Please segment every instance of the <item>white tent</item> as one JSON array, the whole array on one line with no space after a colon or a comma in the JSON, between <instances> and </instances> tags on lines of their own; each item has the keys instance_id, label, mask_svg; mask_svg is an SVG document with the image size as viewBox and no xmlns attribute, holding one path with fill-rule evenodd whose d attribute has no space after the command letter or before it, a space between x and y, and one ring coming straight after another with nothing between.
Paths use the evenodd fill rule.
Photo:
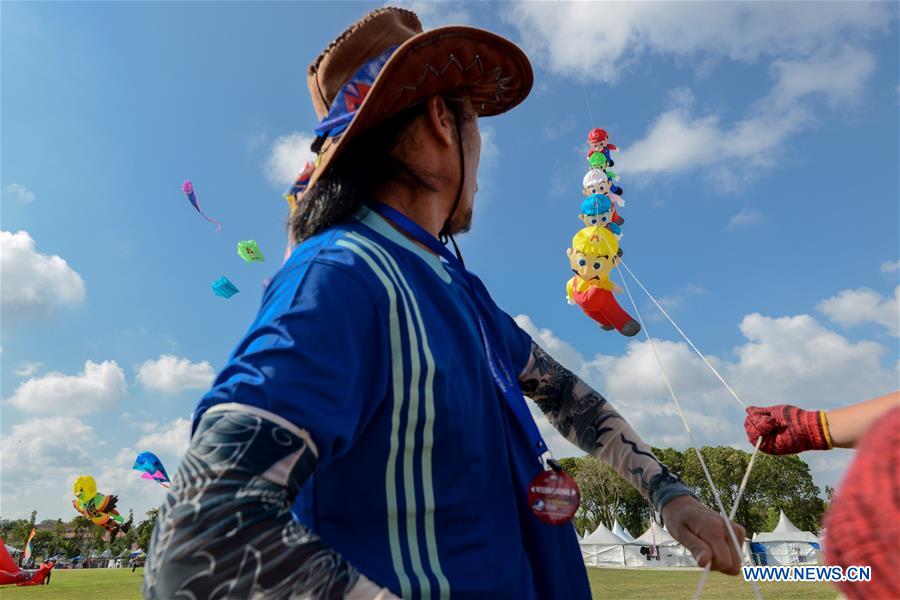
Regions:
<instances>
[{"instance_id":1,"label":"white tent","mask_svg":"<svg viewBox=\"0 0 900 600\"><path fill-rule=\"evenodd\" d=\"M637 564L629 562L628 566L674 567L676 566L689 567L697 566L696 562L690 552L654 521L642 535L635 539L634 543L649 549L640 555L641 562Z\"/></svg>"},{"instance_id":2,"label":"white tent","mask_svg":"<svg viewBox=\"0 0 900 600\"><path fill-rule=\"evenodd\" d=\"M600 522L596 529L579 542L584 563L589 566L625 566L625 553L624 546L626 542L614 534Z\"/></svg>"},{"instance_id":3,"label":"white tent","mask_svg":"<svg viewBox=\"0 0 900 600\"><path fill-rule=\"evenodd\" d=\"M623 528L616 519L613 525L612 532L626 542L634 542L634 538L627 529Z\"/></svg>"},{"instance_id":4,"label":"white tent","mask_svg":"<svg viewBox=\"0 0 900 600\"><path fill-rule=\"evenodd\" d=\"M645 531L642 535L635 539L635 542L644 545L657 545L661 546L666 545L674 545L678 543L670 534L653 521L647 531Z\"/></svg>"},{"instance_id":5,"label":"white tent","mask_svg":"<svg viewBox=\"0 0 900 600\"><path fill-rule=\"evenodd\" d=\"M795 526L781 510L778 522L772 532L757 532L752 539L755 562L759 564L794 564L816 562L817 558L816 554L821 548L821 543L818 537L811 532L803 531Z\"/></svg>"}]
</instances>

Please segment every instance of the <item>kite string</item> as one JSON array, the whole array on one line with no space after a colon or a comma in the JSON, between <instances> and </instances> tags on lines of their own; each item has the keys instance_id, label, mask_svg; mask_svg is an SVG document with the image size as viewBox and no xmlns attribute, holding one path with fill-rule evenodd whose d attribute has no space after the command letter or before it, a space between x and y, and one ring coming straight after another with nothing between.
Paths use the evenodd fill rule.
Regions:
<instances>
[{"instance_id":1,"label":"kite string","mask_svg":"<svg viewBox=\"0 0 900 600\"><path fill-rule=\"evenodd\" d=\"M742 481L737 498L732 508L731 517L726 511L721 496L712 478L709 470L701 453L696 439L675 393L663 363L658 353L655 345L625 278L620 272L620 278L653 354L659 366L670 395L686 431L713 495L720 513L725 520L726 529L739 557L743 557L742 545L738 540L732 524L733 516L736 512L740 499L749 477L758 448L760 440L758 442ZM694 596L695 599L700 597L711 567L712 556L706 567ZM755 582L749 581L754 593L756 600L761 600L761 594ZM641 286L645 293L650 294L645 287ZM618 263L624 265L620 258ZM634 274L626 267L629 273Z\"/></svg>"},{"instance_id":2,"label":"kite string","mask_svg":"<svg viewBox=\"0 0 900 600\"><path fill-rule=\"evenodd\" d=\"M741 482L736 498L729 516L730 521L734 519L740 502L744 493L757 455L762 441L762 435L757 440L754 451L751 456L749 463ZM699 600L711 570L711 562L706 566L702 575L697 589L692 600ZM755 592L757 592L755 582L750 582L753 587Z\"/></svg>"},{"instance_id":3,"label":"kite string","mask_svg":"<svg viewBox=\"0 0 900 600\"><path fill-rule=\"evenodd\" d=\"M747 406L733 389L725 380L692 341L669 315L656 299L624 262L620 258L619 263L629 274L685 340L706 365L715 375L724 386L741 406L746 410Z\"/></svg>"},{"instance_id":4,"label":"kite string","mask_svg":"<svg viewBox=\"0 0 900 600\"><path fill-rule=\"evenodd\" d=\"M733 529L731 520L735 514L749 478L762 438L758 438L757 443L748 465L731 512L732 517L726 517L724 507L720 496L698 447L685 415L681 408L667 375L666 371L653 343L636 303L624 278L620 273L620 277L640 322L655 357L660 367L671 396L694 448L705 475L710 485L722 516L726 518L726 528L736 548L739 558L743 556L741 545L737 541L737 537ZM620 263L634 279L642 289L672 324L742 407L746 408L746 404L740 399L736 393L656 300L628 267L619 259ZM699 597L702 591L712 563L711 558L703 574L695 597ZM583 81L582 86L589 118L594 122L589 97ZM761 600L761 595L757 584L751 580L750 584L753 590L756 600Z\"/></svg>"}]
</instances>

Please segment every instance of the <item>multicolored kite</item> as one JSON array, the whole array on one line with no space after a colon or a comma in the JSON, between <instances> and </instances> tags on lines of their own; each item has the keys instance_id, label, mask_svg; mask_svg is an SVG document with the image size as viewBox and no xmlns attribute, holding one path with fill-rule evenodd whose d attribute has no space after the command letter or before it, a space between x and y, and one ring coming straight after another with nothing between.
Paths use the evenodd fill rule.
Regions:
<instances>
[{"instance_id":1,"label":"multicolored kite","mask_svg":"<svg viewBox=\"0 0 900 600\"><path fill-rule=\"evenodd\" d=\"M88 475L81 475L74 480L73 489L74 499L72 504L76 510L96 524L111 532L111 539L115 538L119 531L127 533L132 523L130 519L126 521L116 509L118 498L114 495L105 495L98 493L95 479Z\"/></svg>"},{"instance_id":2,"label":"multicolored kite","mask_svg":"<svg viewBox=\"0 0 900 600\"><path fill-rule=\"evenodd\" d=\"M142 473L141 477L145 479L156 481L165 487L170 487L170 479L163 465L158 457L150 451L143 451L137 455L135 462L132 468Z\"/></svg>"},{"instance_id":3,"label":"multicolored kite","mask_svg":"<svg viewBox=\"0 0 900 600\"><path fill-rule=\"evenodd\" d=\"M240 291L227 277L223 276L212 284L212 289L215 294L227 299Z\"/></svg>"},{"instance_id":4,"label":"multicolored kite","mask_svg":"<svg viewBox=\"0 0 900 600\"><path fill-rule=\"evenodd\" d=\"M257 243L253 240L238 241L238 254L245 262L260 262L264 261L264 257L261 252Z\"/></svg>"},{"instance_id":5,"label":"multicolored kite","mask_svg":"<svg viewBox=\"0 0 900 600\"><path fill-rule=\"evenodd\" d=\"M190 180L186 180L182 186L182 190L198 213L210 222L216 224L217 228L216 232L220 232L221 224L207 216L200 208L192 182Z\"/></svg>"}]
</instances>

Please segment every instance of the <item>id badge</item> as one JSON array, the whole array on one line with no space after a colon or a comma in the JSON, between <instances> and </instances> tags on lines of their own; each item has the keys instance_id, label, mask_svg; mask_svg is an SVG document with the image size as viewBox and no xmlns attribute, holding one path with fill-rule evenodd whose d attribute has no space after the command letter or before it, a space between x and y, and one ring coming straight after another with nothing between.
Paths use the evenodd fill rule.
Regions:
<instances>
[{"instance_id":1,"label":"id badge","mask_svg":"<svg viewBox=\"0 0 900 600\"><path fill-rule=\"evenodd\" d=\"M529 485L528 492L528 504L532 511L542 522L553 525L559 525L569 522L577 511L580 503L580 489L574 478L569 475L552 460L548 462L553 469L543 471L534 478Z\"/></svg>"}]
</instances>

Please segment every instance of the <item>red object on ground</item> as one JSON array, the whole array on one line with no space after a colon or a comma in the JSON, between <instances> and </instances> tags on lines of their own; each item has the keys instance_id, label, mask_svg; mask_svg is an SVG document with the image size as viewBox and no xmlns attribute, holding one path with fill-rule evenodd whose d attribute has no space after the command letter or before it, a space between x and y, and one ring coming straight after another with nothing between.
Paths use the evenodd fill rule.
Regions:
<instances>
[{"instance_id":1,"label":"red object on ground","mask_svg":"<svg viewBox=\"0 0 900 600\"><path fill-rule=\"evenodd\" d=\"M42 563L37 571L30 574L30 578L24 581L18 582L15 584L18 586L29 586L42 584L53 568L52 563Z\"/></svg>"},{"instance_id":2,"label":"red object on ground","mask_svg":"<svg viewBox=\"0 0 900 600\"><path fill-rule=\"evenodd\" d=\"M886 414L868 429L857 446L857 454L839 488L825 521L827 536L824 543L827 563L843 567L867 565L871 567L871 582L841 582L837 584L843 594L850 599L875 598L900 598L900 571L897 567L896 558L900 549L900 487L897 483L897 475L900 471L900 407Z\"/></svg>"},{"instance_id":3,"label":"red object on ground","mask_svg":"<svg viewBox=\"0 0 900 600\"><path fill-rule=\"evenodd\" d=\"M791 405L777 405L768 407L748 407L744 426L749 442L755 445L759 436L764 437L759 449L768 454L778 455L793 454L809 450L827 450L832 447L826 427L824 415L821 411L807 411Z\"/></svg>"},{"instance_id":4,"label":"red object on ground","mask_svg":"<svg viewBox=\"0 0 900 600\"><path fill-rule=\"evenodd\" d=\"M52 563L42 563L40 568L36 571L27 570L21 570L16 564L7 551L4 540L0 537L0 585L9 585L14 584L21 586L37 585L43 582L53 567Z\"/></svg>"}]
</instances>

